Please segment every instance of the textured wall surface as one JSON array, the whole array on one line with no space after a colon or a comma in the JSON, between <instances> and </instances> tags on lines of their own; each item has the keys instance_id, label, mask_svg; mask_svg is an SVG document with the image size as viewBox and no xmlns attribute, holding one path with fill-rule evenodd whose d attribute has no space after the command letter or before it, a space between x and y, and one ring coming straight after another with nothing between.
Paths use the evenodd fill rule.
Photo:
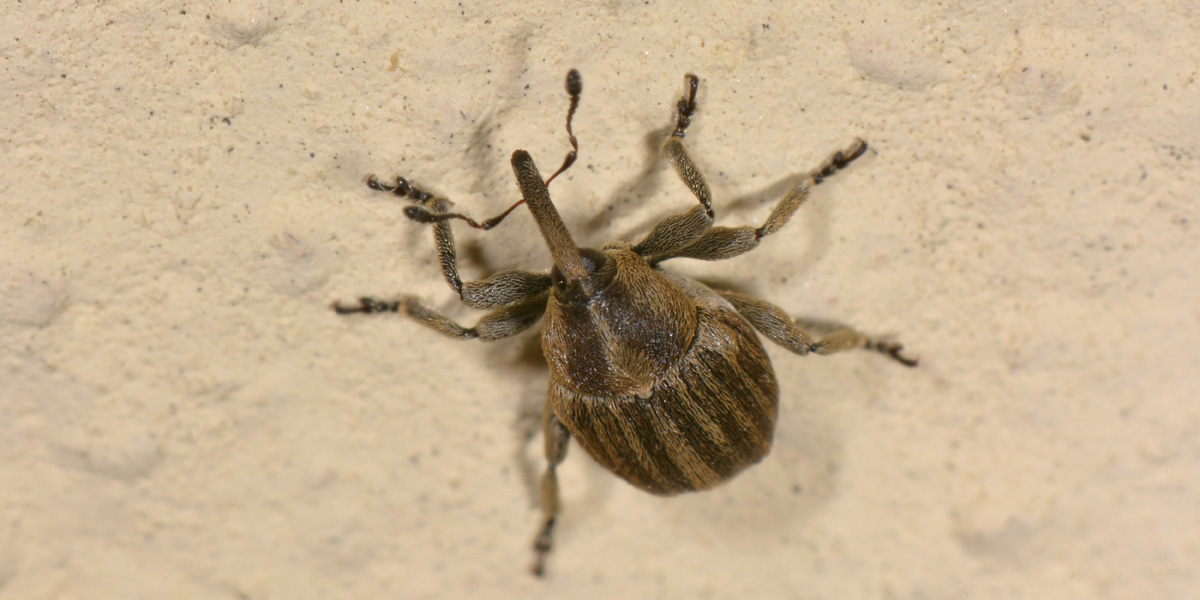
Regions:
<instances>
[{"instance_id":1,"label":"textured wall surface","mask_svg":"<svg viewBox=\"0 0 1200 600\"><path fill-rule=\"evenodd\" d=\"M1194 2L1127 2L895 3L661 2L526 3L504 9L468 2L7 2L0 5L0 599L616 598L983 599L1180 599L1200 597L1200 303L1200 168L1200 14ZM441 281L428 230L402 216L403 202L368 190L365 174L404 175L453 199L473 217L492 216L519 197L507 157L527 148L548 173L566 151L564 73L573 66L585 76L576 126L581 159L551 190L581 245L638 237L656 221L695 202L656 154L689 71L702 77L698 112L687 141L713 189L719 224L759 223L796 178L860 135L871 151L818 189L788 227L750 254L720 263L674 262L674 270L761 295L795 314L839 320L902 340L923 364L911 371L867 352L802 358L770 346L783 394L774 451L763 463L714 491L666 500L649 496L608 475L574 445L561 471L565 506L547 580L529 576L541 456L538 420L547 380L536 334L488 344L450 340L401 317L336 317L333 300L415 294L466 323L477 319ZM533 221L523 209L490 233L457 227L464 275L550 266Z\"/></svg>"}]
</instances>

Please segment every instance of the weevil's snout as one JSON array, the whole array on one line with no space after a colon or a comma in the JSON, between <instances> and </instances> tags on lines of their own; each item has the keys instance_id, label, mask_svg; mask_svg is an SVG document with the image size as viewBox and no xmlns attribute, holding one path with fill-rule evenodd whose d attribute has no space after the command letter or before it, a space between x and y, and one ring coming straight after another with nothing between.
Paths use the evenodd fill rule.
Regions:
<instances>
[{"instance_id":1,"label":"weevil's snout","mask_svg":"<svg viewBox=\"0 0 1200 600\"><path fill-rule=\"evenodd\" d=\"M603 252L590 248L579 248L579 256L586 274L585 279L581 281L569 281L556 264L552 269L551 274L551 281L557 297L563 301L572 302L585 301L592 294L604 289L614 276L607 258Z\"/></svg>"}]
</instances>

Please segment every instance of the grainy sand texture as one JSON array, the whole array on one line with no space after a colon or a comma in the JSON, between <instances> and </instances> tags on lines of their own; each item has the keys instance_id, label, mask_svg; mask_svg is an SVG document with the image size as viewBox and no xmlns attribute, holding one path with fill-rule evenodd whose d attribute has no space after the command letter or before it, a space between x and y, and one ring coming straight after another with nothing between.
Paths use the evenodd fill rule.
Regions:
<instances>
[{"instance_id":1,"label":"grainy sand texture","mask_svg":"<svg viewBox=\"0 0 1200 600\"><path fill-rule=\"evenodd\" d=\"M150 1L7 1L0 4L0 600L578 598L981 600L1182 600L1200 598L1200 202L1200 7L1194 2L600 2ZM561 469L564 506L546 579L530 576L541 458L540 414L548 379L536 331L493 343L454 341L399 315L338 317L331 302L412 294L467 325L479 318L443 282L428 228L404 217L405 201L367 189L366 175L410 177L478 219L496 214L519 198L508 157L526 148L548 175L566 153L564 77L570 67L583 73L578 162L550 190L581 246L641 237L656 221L696 202L658 153L688 72L700 76L699 108L685 141L712 188L718 225L757 224L802 175L861 136L871 150L818 188L788 226L751 253L724 262L670 261L676 272L764 297L796 315L839 321L903 341L922 364L911 370L869 352L804 358L768 344L782 391L773 451L762 463L713 491L666 499L642 493L600 468L575 444ZM527 210L485 233L455 223L463 276L474 279L505 268L548 269L551 261Z\"/></svg>"}]
</instances>

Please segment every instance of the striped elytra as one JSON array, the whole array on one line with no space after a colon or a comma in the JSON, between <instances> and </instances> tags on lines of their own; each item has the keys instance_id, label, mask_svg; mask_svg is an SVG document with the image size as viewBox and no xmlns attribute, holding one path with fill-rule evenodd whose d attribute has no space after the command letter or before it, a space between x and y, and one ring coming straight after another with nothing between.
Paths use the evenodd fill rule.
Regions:
<instances>
[{"instance_id":1,"label":"striped elytra","mask_svg":"<svg viewBox=\"0 0 1200 600\"><path fill-rule=\"evenodd\" d=\"M605 253L615 272L607 287L594 293L588 302L570 306L551 295L543 335L543 349L551 366L551 382L547 410L552 411L583 448L600 464L645 491L663 495L706 489L723 482L764 457L770 448L778 404L778 388L768 357L749 323L727 302L702 285L656 269L627 249L613 248Z\"/></svg>"}]
</instances>

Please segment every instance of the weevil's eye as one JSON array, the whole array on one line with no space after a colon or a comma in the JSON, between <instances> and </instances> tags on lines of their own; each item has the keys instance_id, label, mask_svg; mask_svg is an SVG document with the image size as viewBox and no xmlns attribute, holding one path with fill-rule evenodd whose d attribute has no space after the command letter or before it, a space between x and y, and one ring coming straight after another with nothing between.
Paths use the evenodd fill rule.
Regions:
<instances>
[{"instance_id":1,"label":"weevil's eye","mask_svg":"<svg viewBox=\"0 0 1200 600\"><path fill-rule=\"evenodd\" d=\"M565 291L566 285L566 281L557 265L552 267L550 274L552 284L555 290L561 293Z\"/></svg>"}]
</instances>

